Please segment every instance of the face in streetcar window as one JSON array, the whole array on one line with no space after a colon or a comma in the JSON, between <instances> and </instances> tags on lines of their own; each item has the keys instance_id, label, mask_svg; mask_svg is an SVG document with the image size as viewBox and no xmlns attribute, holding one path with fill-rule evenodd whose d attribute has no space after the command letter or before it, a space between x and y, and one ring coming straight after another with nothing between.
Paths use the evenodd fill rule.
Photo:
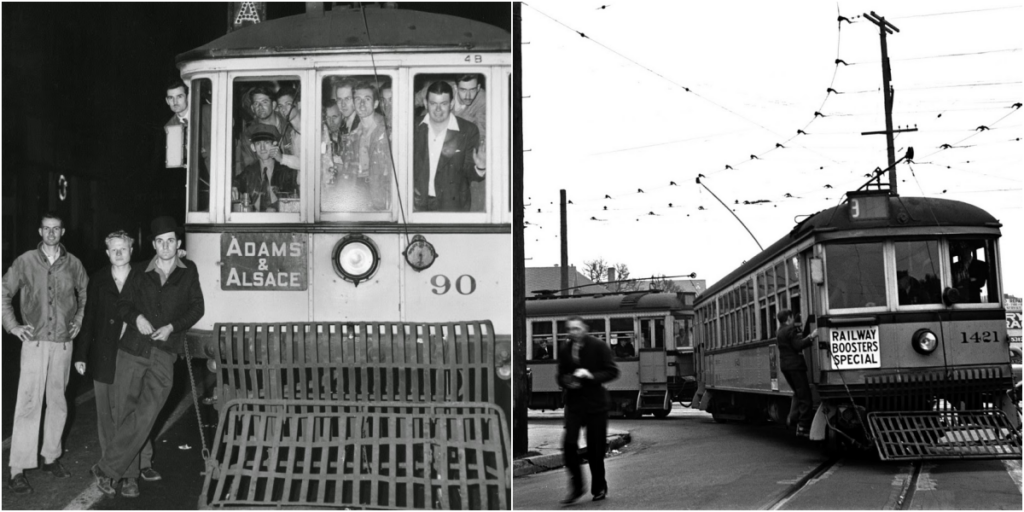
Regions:
<instances>
[{"instance_id":1,"label":"face in streetcar window","mask_svg":"<svg viewBox=\"0 0 1024 512\"><path fill-rule=\"evenodd\" d=\"M826 246L827 283L830 309L883 307L887 305L885 286L884 261L882 244L877 242L852 244L836 244Z\"/></svg>"},{"instance_id":2,"label":"face in streetcar window","mask_svg":"<svg viewBox=\"0 0 1024 512\"><path fill-rule=\"evenodd\" d=\"M381 96L375 83L391 83L370 77L327 77L324 85L333 96L333 102L326 105L323 112L321 159L321 210L329 212L363 212L386 211L391 209L392 189L395 178L390 138L390 123L381 110Z\"/></svg>"},{"instance_id":3,"label":"face in streetcar window","mask_svg":"<svg viewBox=\"0 0 1024 512\"><path fill-rule=\"evenodd\" d=\"M999 302L999 297L995 290L993 261L992 255L992 243L984 240L950 240L950 246L952 277L952 283L959 295L958 303L976 303Z\"/></svg>"},{"instance_id":4,"label":"face in streetcar window","mask_svg":"<svg viewBox=\"0 0 1024 512\"><path fill-rule=\"evenodd\" d=\"M301 114L299 90L301 84L298 79L266 78L239 78L233 82L235 146L233 155L232 194L232 212L299 212L299 183L301 143L300 122Z\"/></svg>"},{"instance_id":5,"label":"face in streetcar window","mask_svg":"<svg viewBox=\"0 0 1024 512\"><path fill-rule=\"evenodd\" d=\"M418 75L416 81L418 87L414 103L423 113L418 115L414 135L414 207L416 211L469 212L485 210L486 142L486 97L481 75Z\"/></svg>"},{"instance_id":6,"label":"face in streetcar window","mask_svg":"<svg viewBox=\"0 0 1024 512\"><path fill-rule=\"evenodd\" d=\"M209 212L210 178L211 111L212 95L211 80L203 78L192 81L192 90L178 78L167 85L165 101L173 114L166 125L183 125L185 134L185 156L189 171L189 212ZM194 158L193 152L198 149L198 158ZM194 95L196 99L194 103L189 98Z\"/></svg>"}]
</instances>

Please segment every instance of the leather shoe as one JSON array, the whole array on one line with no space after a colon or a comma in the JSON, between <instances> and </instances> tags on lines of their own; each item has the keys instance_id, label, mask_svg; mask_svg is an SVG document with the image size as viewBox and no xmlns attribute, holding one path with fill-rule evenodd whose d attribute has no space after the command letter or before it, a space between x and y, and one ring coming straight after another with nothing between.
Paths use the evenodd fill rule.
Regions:
<instances>
[{"instance_id":1,"label":"leather shoe","mask_svg":"<svg viewBox=\"0 0 1024 512\"><path fill-rule=\"evenodd\" d=\"M68 478L71 476L70 472L65 469L59 461L60 460L55 460L54 462L47 464L44 463L41 467L41 471L49 473L56 478Z\"/></svg>"},{"instance_id":2,"label":"leather shoe","mask_svg":"<svg viewBox=\"0 0 1024 512\"><path fill-rule=\"evenodd\" d=\"M22 473L18 473L18 474L9 479L9 486L15 494L25 494L32 493L33 489L28 482L27 477Z\"/></svg>"},{"instance_id":3,"label":"leather shoe","mask_svg":"<svg viewBox=\"0 0 1024 512\"><path fill-rule=\"evenodd\" d=\"M92 466L91 471L95 478L98 489L106 495L115 495L116 491L114 487L114 482L113 478L106 477L98 465Z\"/></svg>"},{"instance_id":4,"label":"leather shoe","mask_svg":"<svg viewBox=\"0 0 1024 512\"><path fill-rule=\"evenodd\" d=\"M576 502L579 498L583 496L584 492L581 488L581 490L576 490L572 491L563 499L560 502L561 505L568 505Z\"/></svg>"},{"instance_id":5,"label":"leather shoe","mask_svg":"<svg viewBox=\"0 0 1024 512\"><path fill-rule=\"evenodd\" d=\"M123 479L121 491L121 495L127 498L136 498L140 496L140 492L137 479L132 477L128 477Z\"/></svg>"},{"instance_id":6,"label":"leather shoe","mask_svg":"<svg viewBox=\"0 0 1024 512\"><path fill-rule=\"evenodd\" d=\"M604 500L607 496L607 489L606 489L599 492L593 496L592 501L599 501Z\"/></svg>"},{"instance_id":7,"label":"leather shoe","mask_svg":"<svg viewBox=\"0 0 1024 512\"><path fill-rule=\"evenodd\" d=\"M143 480L151 482L154 481L158 481L162 479L162 476L156 470L151 467L141 469L140 475Z\"/></svg>"}]
</instances>

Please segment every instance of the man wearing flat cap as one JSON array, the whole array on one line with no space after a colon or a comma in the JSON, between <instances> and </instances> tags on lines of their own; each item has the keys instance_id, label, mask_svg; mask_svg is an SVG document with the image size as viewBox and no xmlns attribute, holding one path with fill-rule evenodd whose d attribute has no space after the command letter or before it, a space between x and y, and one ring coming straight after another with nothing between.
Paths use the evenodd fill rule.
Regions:
<instances>
[{"instance_id":1,"label":"man wearing flat cap","mask_svg":"<svg viewBox=\"0 0 1024 512\"><path fill-rule=\"evenodd\" d=\"M122 495L133 498L139 495L137 477L140 472L140 452L171 390L173 378L173 364L184 351L185 332L204 315L204 300L195 263L178 258L182 232L172 217L159 217L150 224L156 256L152 260L134 265L117 301L118 314L128 327L119 342L114 383L114 399L118 416L111 444L92 470L100 490L109 496L116 493L114 486L123 478Z\"/></svg>"},{"instance_id":2,"label":"man wearing flat cap","mask_svg":"<svg viewBox=\"0 0 1024 512\"><path fill-rule=\"evenodd\" d=\"M276 127L269 125L260 125L250 134L250 146L257 157L257 161L246 166L242 174L236 177L234 185L240 193L247 193L257 212L280 212L279 199L283 197L299 198L298 171L279 162L273 158L274 149L278 146L280 134Z\"/></svg>"}]
</instances>

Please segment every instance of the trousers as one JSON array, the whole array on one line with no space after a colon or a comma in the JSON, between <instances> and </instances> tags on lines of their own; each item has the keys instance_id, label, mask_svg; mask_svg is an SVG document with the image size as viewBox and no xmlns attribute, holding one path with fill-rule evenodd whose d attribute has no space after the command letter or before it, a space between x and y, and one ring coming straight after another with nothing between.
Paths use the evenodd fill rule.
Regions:
<instances>
[{"instance_id":1,"label":"trousers","mask_svg":"<svg viewBox=\"0 0 1024 512\"><path fill-rule=\"evenodd\" d=\"M781 370L787 382L794 392L794 407L791 408L788 418L787 424L792 425L794 420L796 420L796 425L805 429L809 429L813 419L814 411L812 404L812 396L809 382L806 370Z\"/></svg>"},{"instance_id":2,"label":"trousers","mask_svg":"<svg viewBox=\"0 0 1024 512\"><path fill-rule=\"evenodd\" d=\"M112 445L117 418L115 386L94 380L94 387L97 416L97 423L99 442L101 449L101 455L107 453L108 447ZM130 466L126 477L138 477L141 469L152 467L153 451L152 437L148 437L140 453L139 464Z\"/></svg>"},{"instance_id":3,"label":"trousers","mask_svg":"<svg viewBox=\"0 0 1024 512\"><path fill-rule=\"evenodd\" d=\"M587 458L591 476L591 493L595 495L607 489L605 477L604 459L607 448L607 411L581 413L567 411L565 415L565 431L563 441L563 459L570 476L570 485L574 493L582 492L584 485L583 475L580 467L581 459L578 446L579 434L582 427L586 427Z\"/></svg>"},{"instance_id":4,"label":"trousers","mask_svg":"<svg viewBox=\"0 0 1024 512\"><path fill-rule=\"evenodd\" d=\"M147 440L156 420L170 393L173 382L173 365L178 356L154 348L148 357L141 357L119 350L117 356L114 398L117 417L111 442L98 464L105 476L116 479L130 477L139 471L142 449Z\"/></svg>"},{"instance_id":5,"label":"trousers","mask_svg":"<svg viewBox=\"0 0 1024 512\"><path fill-rule=\"evenodd\" d=\"M38 467L38 456L41 452L44 462L51 463L63 454L61 440L67 415L65 394L72 358L71 344L45 341L22 342L20 365L20 373L11 440L10 467L14 470L32 469ZM42 451L38 452L40 419L43 419L43 442ZM46 418L42 418L44 398L46 405Z\"/></svg>"}]
</instances>

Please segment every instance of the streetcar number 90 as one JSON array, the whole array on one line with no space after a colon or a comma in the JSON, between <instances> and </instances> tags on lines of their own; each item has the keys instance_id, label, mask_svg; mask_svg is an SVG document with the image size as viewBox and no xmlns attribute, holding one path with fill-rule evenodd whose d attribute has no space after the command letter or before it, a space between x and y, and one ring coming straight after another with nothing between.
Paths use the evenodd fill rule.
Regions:
<instances>
[{"instance_id":1,"label":"streetcar number 90","mask_svg":"<svg viewBox=\"0 0 1024 512\"><path fill-rule=\"evenodd\" d=\"M971 342L978 343L988 343L999 342L998 332L994 331L985 331L981 332L975 332L969 335L965 332L961 332L962 339L962 343L967 343Z\"/></svg>"}]
</instances>

